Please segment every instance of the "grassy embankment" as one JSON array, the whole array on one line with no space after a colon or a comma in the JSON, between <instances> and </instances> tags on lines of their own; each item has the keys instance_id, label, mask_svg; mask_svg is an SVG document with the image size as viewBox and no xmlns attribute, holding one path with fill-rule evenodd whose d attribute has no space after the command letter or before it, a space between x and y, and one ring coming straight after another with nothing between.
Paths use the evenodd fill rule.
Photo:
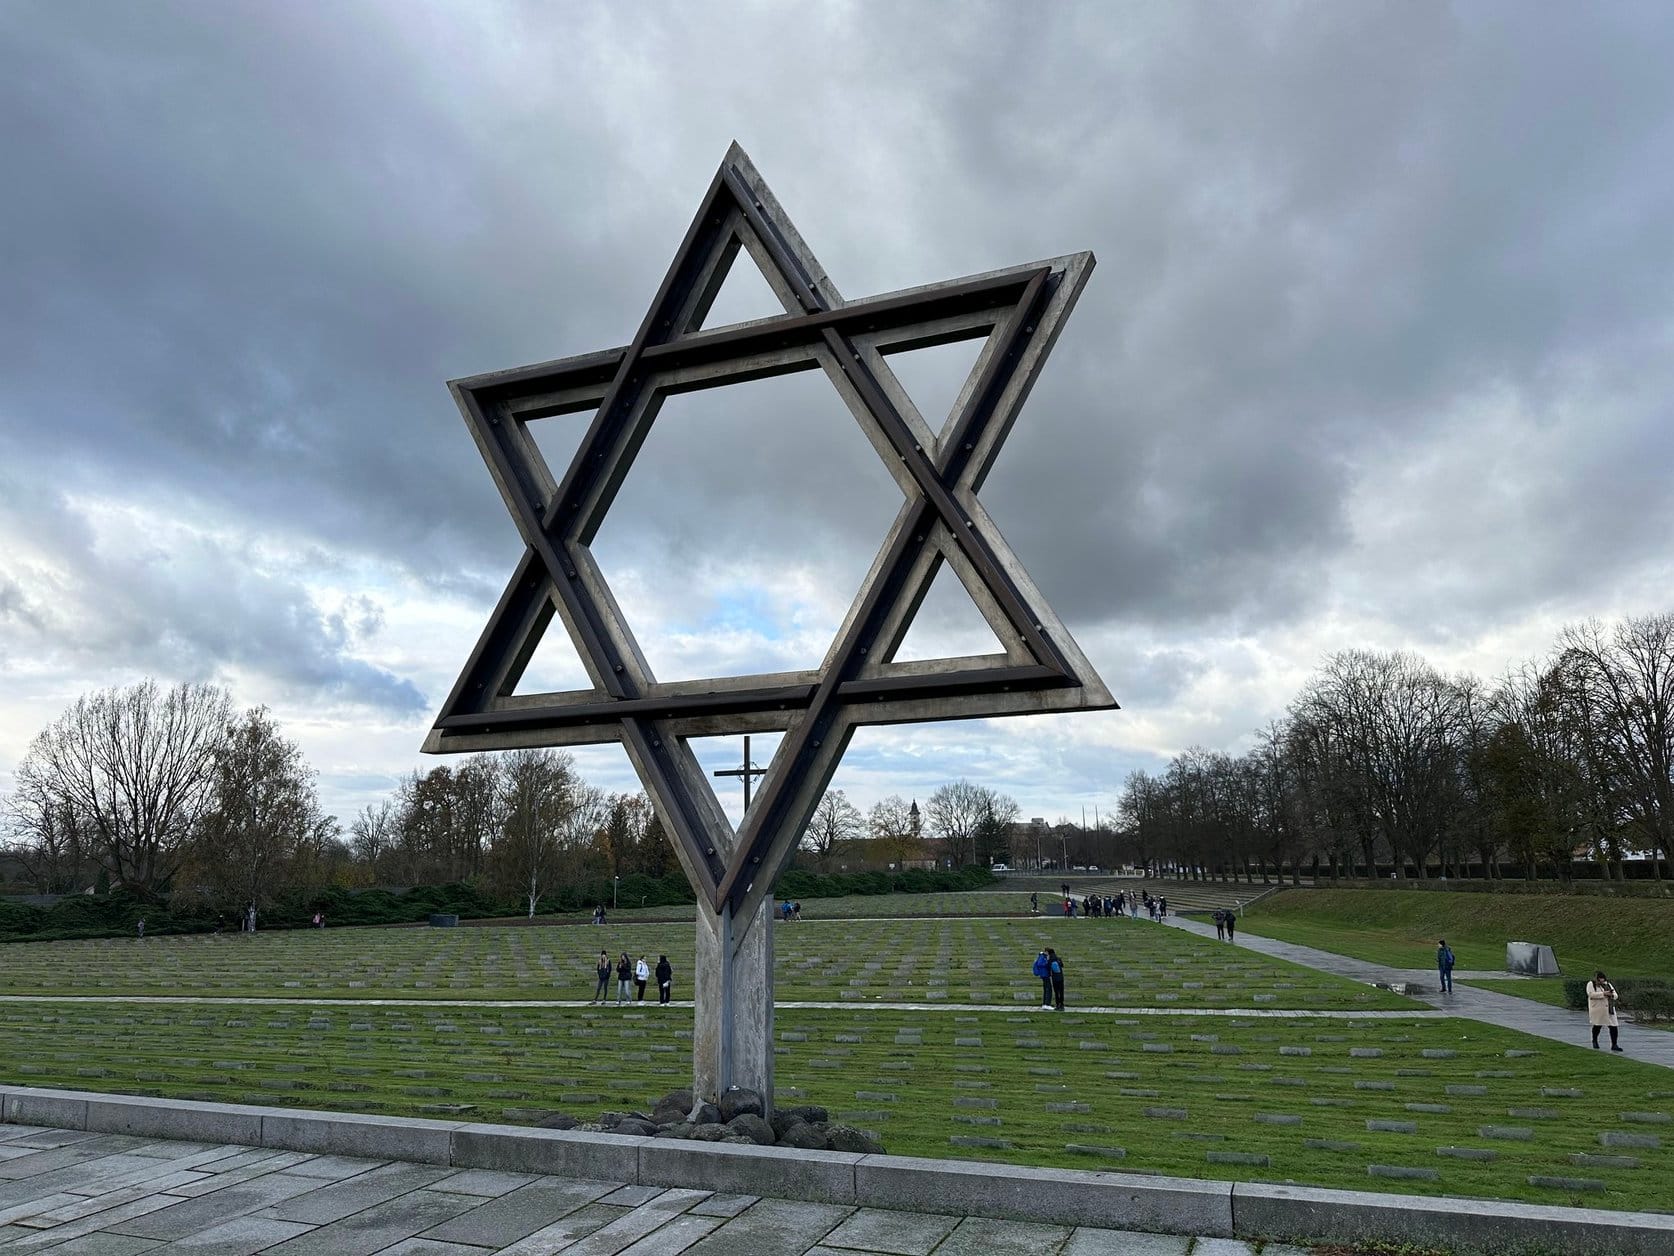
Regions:
<instances>
[{"instance_id":1,"label":"grassy embankment","mask_svg":"<svg viewBox=\"0 0 1674 1256\"><path fill-rule=\"evenodd\" d=\"M1519 895L1472 892L1314 889L1284 891L1253 906L1241 924L1242 932L1283 940L1394 967L1424 969L1433 966L1437 939L1446 937L1462 969L1503 971L1508 940L1551 944L1565 976L1587 976L1600 967L1614 977L1674 977L1674 900L1565 895ZM1482 980L1472 984L1563 1006L1562 979L1524 980Z\"/></svg>"}]
</instances>

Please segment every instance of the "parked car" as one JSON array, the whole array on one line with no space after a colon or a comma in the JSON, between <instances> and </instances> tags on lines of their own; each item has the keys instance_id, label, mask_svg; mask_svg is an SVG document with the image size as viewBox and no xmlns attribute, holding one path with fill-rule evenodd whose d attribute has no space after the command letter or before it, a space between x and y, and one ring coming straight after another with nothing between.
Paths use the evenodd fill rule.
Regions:
<instances>
[{"instance_id":1,"label":"parked car","mask_svg":"<svg viewBox=\"0 0 1674 1256\"><path fill-rule=\"evenodd\" d=\"M991 866L991 872L1007 872L1012 871L1007 863L996 863Z\"/></svg>"}]
</instances>

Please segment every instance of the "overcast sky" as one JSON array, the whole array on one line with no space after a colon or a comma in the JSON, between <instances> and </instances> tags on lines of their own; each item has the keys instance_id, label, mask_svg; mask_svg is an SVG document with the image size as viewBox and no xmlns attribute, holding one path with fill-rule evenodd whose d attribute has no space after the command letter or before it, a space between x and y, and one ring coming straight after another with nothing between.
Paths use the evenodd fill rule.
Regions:
<instances>
[{"instance_id":1,"label":"overcast sky","mask_svg":"<svg viewBox=\"0 0 1674 1256\"><path fill-rule=\"evenodd\" d=\"M0 790L36 733L82 691L146 677L223 682L238 703L270 705L319 771L325 804L346 819L426 760L416 750L521 550L517 535L444 386L450 378L621 344L631 338L729 141L741 142L848 298L1090 248L1100 262L982 495L987 508L1125 709L1104 714L862 731L834 783L864 807L889 791L920 798L957 775L994 785L1049 819L1113 806L1123 775L1194 744L1241 750L1331 650L1402 647L1489 676L1546 648L1562 622L1671 608L1674 351L1674 26L1666 4L805 4L187 3L5 0L0 13ZM819 661L901 498L823 379L809 374L670 401L599 538L597 553L660 679L807 666ZM945 410L968 362L951 348L900 369L921 410ZM982 648L955 597L934 597L912 645L926 655ZM769 314L745 258L709 322ZM609 747L579 754L598 784L630 788L626 757ZM579 675L557 640L529 678ZM573 415L539 434L555 460L577 439ZM715 767L739 754L732 743L703 749Z\"/></svg>"}]
</instances>

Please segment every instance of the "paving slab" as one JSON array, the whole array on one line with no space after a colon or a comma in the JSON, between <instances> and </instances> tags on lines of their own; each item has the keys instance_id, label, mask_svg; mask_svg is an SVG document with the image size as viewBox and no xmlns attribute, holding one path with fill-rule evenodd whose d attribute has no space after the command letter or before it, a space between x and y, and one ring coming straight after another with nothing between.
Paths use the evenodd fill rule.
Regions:
<instances>
[{"instance_id":1,"label":"paving slab","mask_svg":"<svg viewBox=\"0 0 1674 1256\"><path fill-rule=\"evenodd\" d=\"M542 1178L534 1178L524 1185L453 1219L418 1232L430 1239L495 1248L510 1245L613 1193L613 1184L588 1181ZM437 1190L451 1190L450 1178L436 1184Z\"/></svg>"},{"instance_id":2,"label":"paving slab","mask_svg":"<svg viewBox=\"0 0 1674 1256\"><path fill-rule=\"evenodd\" d=\"M91 1233L54 1246L51 1250L62 1256L132 1256L164 1246L160 1241L140 1238L111 1233Z\"/></svg>"},{"instance_id":3,"label":"paving slab","mask_svg":"<svg viewBox=\"0 0 1674 1256\"><path fill-rule=\"evenodd\" d=\"M186 1199L140 1217L108 1228L140 1237L179 1241L228 1220L269 1207L297 1195L320 1188L318 1180L290 1176L280 1171L193 1199ZM273 1242L289 1236L292 1232L281 1234Z\"/></svg>"},{"instance_id":4,"label":"paving slab","mask_svg":"<svg viewBox=\"0 0 1674 1256\"><path fill-rule=\"evenodd\" d=\"M959 1222L960 1217L922 1213L910 1213L862 1207L840 1223L823 1241L824 1246L903 1256L928 1256Z\"/></svg>"},{"instance_id":5,"label":"paving slab","mask_svg":"<svg viewBox=\"0 0 1674 1256\"><path fill-rule=\"evenodd\" d=\"M264 1216L316 1225L328 1224L386 1201L430 1185L449 1175L448 1170L439 1167L392 1163L346 1180L324 1185L309 1178L306 1192L295 1194L265 1211Z\"/></svg>"},{"instance_id":6,"label":"paving slab","mask_svg":"<svg viewBox=\"0 0 1674 1256\"><path fill-rule=\"evenodd\" d=\"M676 1217L632 1245L621 1250L618 1256L672 1256L689 1251L693 1245L726 1223L723 1219L687 1213Z\"/></svg>"},{"instance_id":7,"label":"paving slab","mask_svg":"<svg viewBox=\"0 0 1674 1256\"><path fill-rule=\"evenodd\" d=\"M966 1217L935 1251L936 1256L1036 1256L1040 1253L1057 1253L1073 1232L1071 1227L973 1217Z\"/></svg>"},{"instance_id":8,"label":"paving slab","mask_svg":"<svg viewBox=\"0 0 1674 1256\"><path fill-rule=\"evenodd\" d=\"M1081 1228L1076 1230L1062 1250L1061 1256L1185 1256L1192 1241L1190 1237L1132 1232L1092 1228Z\"/></svg>"},{"instance_id":9,"label":"paving slab","mask_svg":"<svg viewBox=\"0 0 1674 1256\"><path fill-rule=\"evenodd\" d=\"M337 1221L307 1231L267 1249L281 1256L368 1256L455 1218L480 1205L479 1197L430 1191L419 1189L390 1199Z\"/></svg>"},{"instance_id":10,"label":"paving slab","mask_svg":"<svg viewBox=\"0 0 1674 1256\"><path fill-rule=\"evenodd\" d=\"M572 1245L563 1249L567 1256L615 1256L661 1228L707 1192L669 1190L656 1199L631 1210Z\"/></svg>"},{"instance_id":11,"label":"paving slab","mask_svg":"<svg viewBox=\"0 0 1674 1256\"><path fill-rule=\"evenodd\" d=\"M267 1250L289 1238L307 1232L309 1227L296 1223L247 1216L233 1219L176 1239L166 1245L170 1254L212 1256L250 1256L254 1253Z\"/></svg>"},{"instance_id":12,"label":"paving slab","mask_svg":"<svg viewBox=\"0 0 1674 1256\"><path fill-rule=\"evenodd\" d=\"M842 1206L786 1200L764 1199L759 1203L689 1249L691 1256L778 1256L807 1250L836 1228L853 1210Z\"/></svg>"},{"instance_id":13,"label":"paving slab","mask_svg":"<svg viewBox=\"0 0 1674 1256\"><path fill-rule=\"evenodd\" d=\"M433 1189L494 1198L540 1180L536 1175L477 1169L468 1169L453 1174L436 1182Z\"/></svg>"}]
</instances>

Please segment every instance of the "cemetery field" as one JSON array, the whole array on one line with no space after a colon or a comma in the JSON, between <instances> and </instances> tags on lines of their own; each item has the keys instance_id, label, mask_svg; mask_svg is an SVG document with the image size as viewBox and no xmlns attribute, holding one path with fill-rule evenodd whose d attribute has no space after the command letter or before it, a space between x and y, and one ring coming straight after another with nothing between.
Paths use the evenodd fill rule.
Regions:
<instances>
[{"instance_id":1,"label":"cemetery field","mask_svg":"<svg viewBox=\"0 0 1674 1256\"><path fill-rule=\"evenodd\" d=\"M1454 1019L1331 1019L1055 1014L1026 1009L901 1011L859 1006L831 1010L781 1008L776 1030L781 1101L814 1102L877 1136L892 1153L1627 1208L1668 1208L1674 1172L1674 1082L1668 1071ZM605 1110L643 1110L687 1075L692 1017L686 1008L183 1004L58 1004L17 1001L0 1004L4 1081L159 1096L532 1124L558 1111L585 1120Z\"/></svg>"},{"instance_id":2,"label":"cemetery field","mask_svg":"<svg viewBox=\"0 0 1674 1256\"><path fill-rule=\"evenodd\" d=\"M615 923L605 926L515 926L462 929L380 928L17 943L0 948L0 995L176 996L484 1000L588 1000L594 992L598 949L655 960L666 952L675 971L675 998L689 998L695 927L692 923ZM1065 958L1069 1003L1100 1006L1215 1009L1412 1010L1414 1001L1143 920L1040 918L1013 919L897 919L775 923L775 997L780 1001L907 1002L1038 1006L1041 986L1030 970L1039 948L1052 945Z\"/></svg>"},{"instance_id":3,"label":"cemetery field","mask_svg":"<svg viewBox=\"0 0 1674 1256\"><path fill-rule=\"evenodd\" d=\"M1062 914L1057 881L1048 884L1032 878L1027 883L1011 888L917 894L854 895L802 901L803 920L935 917L1025 917L1030 915L1029 895L1038 893L1041 914ZM1094 893L1115 895L1121 891L1135 896L1143 890L1169 898L1170 911L1207 912L1249 901L1268 888L1257 885L1179 883L1153 880L1076 877L1070 881L1075 898ZM638 908L625 904L608 912L610 921L695 919L692 905ZM590 911L566 913L565 920L587 920Z\"/></svg>"},{"instance_id":4,"label":"cemetery field","mask_svg":"<svg viewBox=\"0 0 1674 1256\"><path fill-rule=\"evenodd\" d=\"M1433 968L1437 939L1446 937L1462 969L1504 970L1506 942L1525 941L1551 944L1566 975L1587 976L1600 967L1613 976L1674 976L1674 899L1555 894L1504 894L1443 891L1288 889L1254 905L1239 923L1242 932L1284 940L1397 968Z\"/></svg>"}]
</instances>

